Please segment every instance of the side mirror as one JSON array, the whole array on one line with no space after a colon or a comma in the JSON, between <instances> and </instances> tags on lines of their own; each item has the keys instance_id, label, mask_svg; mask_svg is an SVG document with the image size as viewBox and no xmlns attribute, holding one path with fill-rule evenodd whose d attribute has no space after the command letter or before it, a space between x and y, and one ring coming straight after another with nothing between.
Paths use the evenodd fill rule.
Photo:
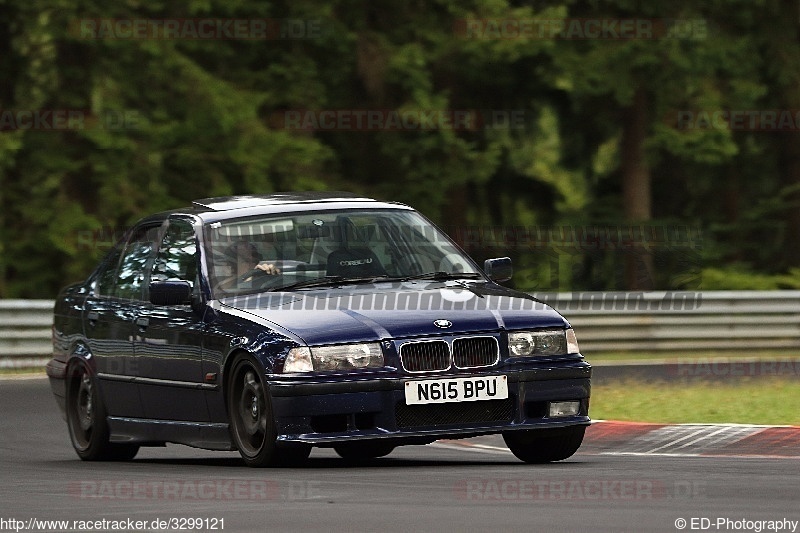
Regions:
<instances>
[{"instance_id":1,"label":"side mirror","mask_svg":"<svg viewBox=\"0 0 800 533\"><path fill-rule=\"evenodd\" d=\"M161 281L159 282L152 282L149 287L150 302L156 305L172 306L177 305L191 304L192 286L188 281Z\"/></svg>"},{"instance_id":2,"label":"side mirror","mask_svg":"<svg viewBox=\"0 0 800 533\"><path fill-rule=\"evenodd\" d=\"M484 271L490 279L496 282L502 282L510 280L513 274L513 268L511 259L508 257L499 258L487 259L484 263Z\"/></svg>"}]
</instances>

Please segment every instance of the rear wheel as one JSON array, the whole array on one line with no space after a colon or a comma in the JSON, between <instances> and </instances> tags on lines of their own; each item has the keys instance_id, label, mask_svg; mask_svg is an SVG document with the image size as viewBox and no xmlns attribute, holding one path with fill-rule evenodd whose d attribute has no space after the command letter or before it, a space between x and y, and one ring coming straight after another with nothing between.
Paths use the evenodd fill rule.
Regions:
<instances>
[{"instance_id":1,"label":"rear wheel","mask_svg":"<svg viewBox=\"0 0 800 533\"><path fill-rule=\"evenodd\" d=\"M139 446L131 444L121 444L109 442L109 432L104 405L100 396L95 378L86 364L82 362L77 362L70 367L67 376L66 405L67 421L70 437L75 451L82 460L92 461L101 460L116 460L123 461L132 459L138 452Z\"/></svg>"},{"instance_id":2,"label":"rear wheel","mask_svg":"<svg viewBox=\"0 0 800 533\"><path fill-rule=\"evenodd\" d=\"M535 430L525 430L504 432L503 437L507 446L516 457L527 463L544 463L563 460L572 456L581 446L585 431L585 425L576 427L558 428Z\"/></svg>"},{"instance_id":3,"label":"rear wheel","mask_svg":"<svg viewBox=\"0 0 800 533\"><path fill-rule=\"evenodd\" d=\"M390 443L381 441L377 442L356 442L345 443L334 446L335 452L342 458L348 460L363 460L383 457L389 454L394 450L395 446Z\"/></svg>"},{"instance_id":4,"label":"rear wheel","mask_svg":"<svg viewBox=\"0 0 800 533\"><path fill-rule=\"evenodd\" d=\"M276 443L277 432L275 428L272 406L257 365L247 357L243 357L233 364L227 389L227 401L231 433L233 441L245 463L252 467L277 466L287 466L300 463L309 457L311 447L306 445L296 445L279 448Z\"/></svg>"}]
</instances>

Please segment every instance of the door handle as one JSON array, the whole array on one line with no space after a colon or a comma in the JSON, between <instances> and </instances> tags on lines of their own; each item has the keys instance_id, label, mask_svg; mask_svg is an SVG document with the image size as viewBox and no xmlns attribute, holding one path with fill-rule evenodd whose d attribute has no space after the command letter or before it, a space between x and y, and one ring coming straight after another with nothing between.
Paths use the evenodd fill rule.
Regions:
<instances>
[{"instance_id":1,"label":"door handle","mask_svg":"<svg viewBox=\"0 0 800 533\"><path fill-rule=\"evenodd\" d=\"M95 326L99 318L99 313L96 311L89 311L87 314L87 319L89 323L91 326Z\"/></svg>"},{"instance_id":2,"label":"door handle","mask_svg":"<svg viewBox=\"0 0 800 533\"><path fill-rule=\"evenodd\" d=\"M149 325L149 319L146 317L138 317L135 322L141 331L144 331Z\"/></svg>"}]
</instances>

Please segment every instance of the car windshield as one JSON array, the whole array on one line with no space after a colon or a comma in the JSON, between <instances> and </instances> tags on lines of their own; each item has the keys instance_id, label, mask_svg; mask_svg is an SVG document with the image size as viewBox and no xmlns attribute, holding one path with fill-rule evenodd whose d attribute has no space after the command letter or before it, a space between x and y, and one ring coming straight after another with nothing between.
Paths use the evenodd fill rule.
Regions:
<instances>
[{"instance_id":1,"label":"car windshield","mask_svg":"<svg viewBox=\"0 0 800 533\"><path fill-rule=\"evenodd\" d=\"M205 228L211 286L216 298L258 292L319 286L327 283L361 282L379 279L424 278L428 273L432 279L483 277L475 264L446 236L415 211L405 210L359 210L275 215L235 219L207 224Z\"/></svg>"}]
</instances>

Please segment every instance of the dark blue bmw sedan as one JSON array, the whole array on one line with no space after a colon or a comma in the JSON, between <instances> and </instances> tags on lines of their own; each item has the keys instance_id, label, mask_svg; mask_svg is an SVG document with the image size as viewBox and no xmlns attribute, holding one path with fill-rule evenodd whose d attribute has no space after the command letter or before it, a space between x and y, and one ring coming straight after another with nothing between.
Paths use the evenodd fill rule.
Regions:
<instances>
[{"instance_id":1,"label":"dark blue bmw sedan","mask_svg":"<svg viewBox=\"0 0 800 533\"><path fill-rule=\"evenodd\" d=\"M179 443L207 449L238 450L248 466L292 465L307 458L312 447L332 447L341 457L354 460L388 455L396 446L500 433L513 454L529 464L568 459L581 445L588 418L591 367L581 356L574 331L560 314L531 296L498 285L512 276L509 258L488 259L481 268L427 219L408 206L337 193L284 193L265 196L242 196L197 200L192 206L143 218L120 240L86 281L63 289L56 302L54 321L54 355L47 368L52 390L65 417L74 449L83 460L128 460L142 447Z\"/></svg>"}]
</instances>

